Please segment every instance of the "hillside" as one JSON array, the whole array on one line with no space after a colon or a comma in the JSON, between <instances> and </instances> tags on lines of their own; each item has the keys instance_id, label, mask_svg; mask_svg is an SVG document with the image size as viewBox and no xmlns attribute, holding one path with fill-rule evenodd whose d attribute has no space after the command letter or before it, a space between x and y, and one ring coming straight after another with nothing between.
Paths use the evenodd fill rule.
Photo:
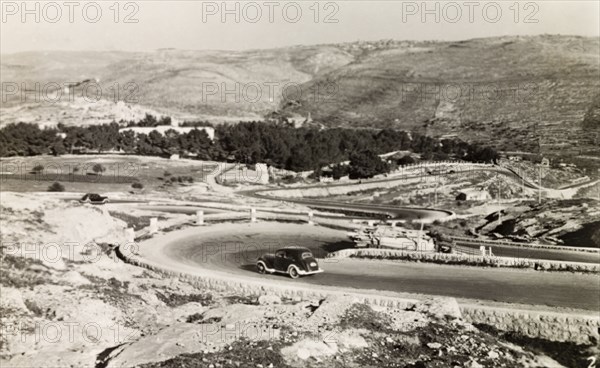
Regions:
<instances>
[{"instance_id":1,"label":"hillside","mask_svg":"<svg viewBox=\"0 0 600 368\"><path fill-rule=\"evenodd\" d=\"M184 119L202 119L222 121L245 119L261 119L267 111L275 109L282 95L281 88L288 83L296 85L309 81L319 73L327 72L351 61L353 56L336 47L326 46L314 46L237 52L229 51L192 51L167 49L148 53L107 52L31 52L3 55L0 71L5 82L24 83L29 90L34 90L36 81L43 87L52 84L79 83L74 87L74 102L65 91L57 103L43 102L35 103L33 94L29 94L24 102L19 95L7 95L8 100L4 105L2 124L24 119L35 122L72 120L73 124L82 119L104 123L114 119L143 116L143 110L157 111ZM94 101L96 88L92 86L85 92L85 88L95 81L102 88L102 100L108 100L113 105ZM116 101L127 102L117 106ZM55 96L49 92L49 99ZM82 96L89 97L87 102Z\"/></svg>"},{"instance_id":2,"label":"hillside","mask_svg":"<svg viewBox=\"0 0 600 368\"><path fill-rule=\"evenodd\" d=\"M15 121L48 122L65 122L69 124L91 124L123 119L135 119L147 112L171 115L180 120L203 119L215 122L259 119L276 109L285 114L312 118L315 123L328 127L389 127L420 131L432 135L456 135L468 140L490 142L497 148L509 151L537 151L539 144L545 152L597 155L600 136L598 107L600 80L599 40L595 38L544 35L527 37L501 37L452 42L431 42L387 41L292 47L265 50L231 51L191 51L167 49L146 53L111 52L33 52L3 55L0 69L4 81L25 82L30 89L36 82L81 83L73 88L77 97L89 81L98 81L103 91L103 102L86 101L81 98L70 101L25 103L11 95L3 106L2 125ZM285 95L280 88L289 83L302 86L287 88ZM126 87L129 82L135 83L137 90ZM275 86L271 97L268 85ZM115 99L115 83L120 95ZM212 94L206 90L218 87Z\"/></svg>"},{"instance_id":3,"label":"hillside","mask_svg":"<svg viewBox=\"0 0 600 368\"><path fill-rule=\"evenodd\" d=\"M562 36L539 36L535 37L508 37L470 40L459 42L430 42L398 44L398 47L372 50L349 64L309 81L308 85L329 83L337 86L337 92L329 99L316 103L304 97L288 105L288 109L304 114L311 112L312 119L328 126L347 126L356 127L371 126L415 129L435 135L455 134L464 138L482 141L490 140L497 147L508 150L537 150L540 136L543 151L555 149L557 144L574 144L559 147L564 150L571 148L579 141L579 149L586 144L592 146L598 138L598 123L587 123L588 130L582 132L580 128L585 115L598 117L591 110L600 90L599 39Z\"/></svg>"}]
</instances>

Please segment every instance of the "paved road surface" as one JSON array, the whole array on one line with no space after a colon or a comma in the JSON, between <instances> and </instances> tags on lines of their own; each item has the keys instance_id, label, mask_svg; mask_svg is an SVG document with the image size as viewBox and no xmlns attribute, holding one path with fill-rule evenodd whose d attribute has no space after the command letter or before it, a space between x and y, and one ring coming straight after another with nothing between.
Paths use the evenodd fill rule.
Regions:
<instances>
[{"instance_id":1,"label":"paved road surface","mask_svg":"<svg viewBox=\"0 0 600 368\"><path fill-rule=\"evenodd\" d=\"M596 311L600 309L600 277L596 275L487 268L463 267L415 263L360 260L321 260L321 265L325 273L290 281L288 277L280 275L260 275L256 273L254 264L257 257L266 252L272 252L280 246L293 245L307 246L320 258L330 251L350 246L344 240L342 232L315 226L310 233L306 233L306 225L289 225L281 233L271 224L258 224L244 229L240 234L193 237L167 245L161 257L166 257L172 262L221 271L246 277L255 277L285 282L298 282L312 284L440 295L469 299L559 307L569 307Z\"/></svg>"}]
</instances>

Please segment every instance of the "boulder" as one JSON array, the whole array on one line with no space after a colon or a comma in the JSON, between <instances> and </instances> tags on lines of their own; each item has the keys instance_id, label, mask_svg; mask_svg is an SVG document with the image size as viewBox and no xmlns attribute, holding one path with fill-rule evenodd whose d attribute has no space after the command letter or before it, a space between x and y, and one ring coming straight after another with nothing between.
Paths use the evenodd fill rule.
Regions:
<instances>
[{"instance_id":1,"label":"boulder","mask_svg":"<svg viewBox=\"0 0 600 368\"><path fill-rule=\"evenodd\" d=\"M276 295L268 294L266 295L262 295L258 297L258 304L261 305L266 305L281 304L281 298Z\"/></svg>"}]
</instances>

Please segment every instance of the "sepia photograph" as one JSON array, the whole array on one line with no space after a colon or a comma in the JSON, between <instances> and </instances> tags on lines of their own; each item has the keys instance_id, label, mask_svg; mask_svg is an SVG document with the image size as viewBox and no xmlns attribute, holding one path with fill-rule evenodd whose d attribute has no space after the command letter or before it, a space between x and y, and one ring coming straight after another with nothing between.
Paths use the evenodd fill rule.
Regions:
<instances>
[{"instance_id":1,"label":"sepia photograph","mask_svg":"<svg viewBox=\"0 0 600 368\"><path fill-rule=\"evenodd\" d=\"M405 0L0 0L0 368L600 368L600 0L499 0L493 1Z\"/></svg>"}]
</instances>

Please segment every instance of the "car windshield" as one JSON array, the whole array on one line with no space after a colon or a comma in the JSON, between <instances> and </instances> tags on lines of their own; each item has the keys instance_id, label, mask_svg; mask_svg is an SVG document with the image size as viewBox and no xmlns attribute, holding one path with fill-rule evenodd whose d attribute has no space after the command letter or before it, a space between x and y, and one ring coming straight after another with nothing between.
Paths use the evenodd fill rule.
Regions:
<instances>
[{"instance_id":1,"label":"car windshield","mask_svg":"<svg viewBox=\"0 0 600 368\"><path fill-rule=\"evenodd\" d=\"M312 258L313 256L311 252L306 252L302 253L302 259Z\"/></svg>"}]
</instances>

